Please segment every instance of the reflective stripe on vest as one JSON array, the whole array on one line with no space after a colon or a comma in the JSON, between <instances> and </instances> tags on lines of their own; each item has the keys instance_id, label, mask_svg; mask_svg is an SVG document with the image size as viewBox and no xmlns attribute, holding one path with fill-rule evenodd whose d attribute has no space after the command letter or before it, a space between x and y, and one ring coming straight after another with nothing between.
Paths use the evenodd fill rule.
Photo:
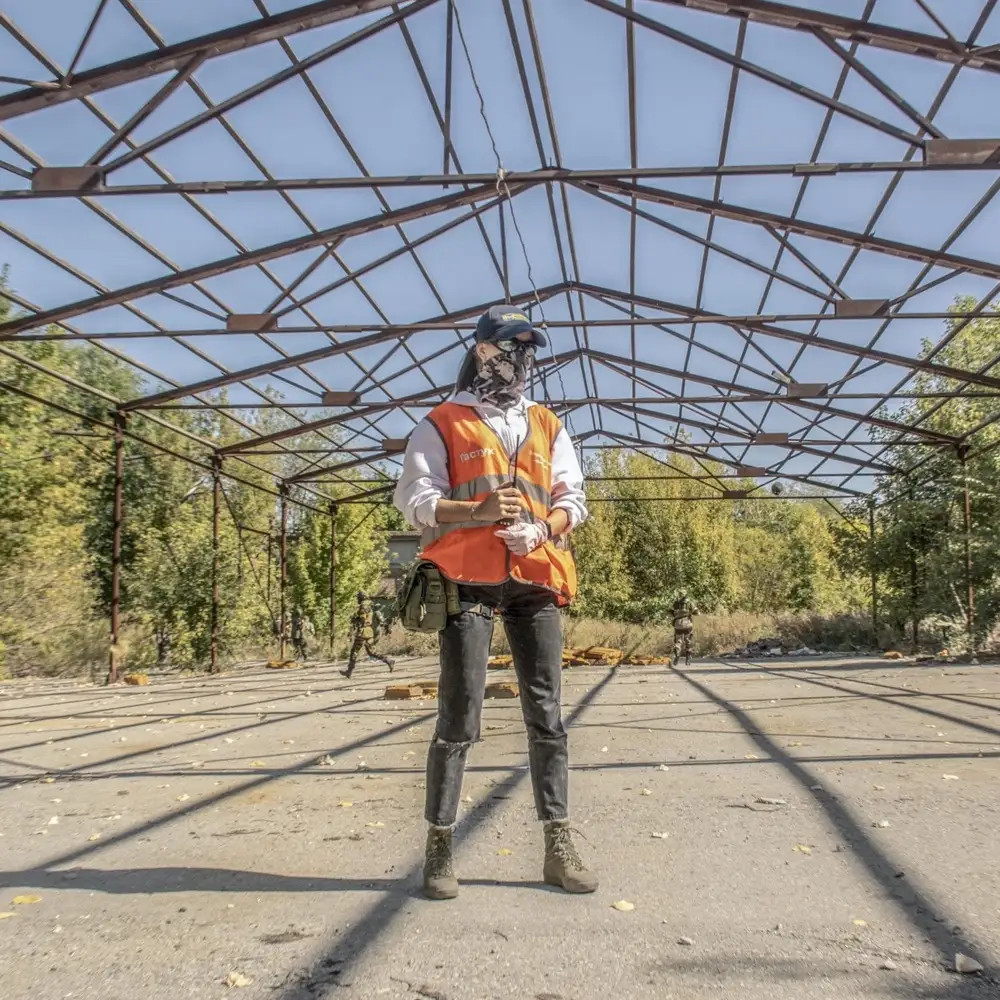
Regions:
<instances>
[{"instance_id":1,"label":"reflective stripe on vest","mask_svg":"<svg viewBox=\"0 0 1000 1000\"><path fill-rule=\"evenodd\" d=\"M555 414L541 406L527 407L528 432L513 456L508 455L498 435L473 407L450 402L437 406L429 416L446 446L450 483L447 499L479 503L503 484L514 481L526 505L520 517L531 522L546 518L551 509L551 458L553 444L562 427ZM422 557L436 564L446 577L460 583L499 584L509 577L555 591L561 604L569 603L576 591L576 571L571 552L551 541L523 558L510 553L502 539L496 538L497 524L465 521L440 525L424 532Z\"/></svg>"}]
</instances>

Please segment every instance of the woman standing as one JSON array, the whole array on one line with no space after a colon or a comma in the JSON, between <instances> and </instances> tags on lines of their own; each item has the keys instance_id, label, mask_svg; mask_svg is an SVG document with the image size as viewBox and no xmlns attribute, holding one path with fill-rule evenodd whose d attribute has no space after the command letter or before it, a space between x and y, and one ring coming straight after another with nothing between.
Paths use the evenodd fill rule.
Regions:
<instances>
[{"instance_id":1,"label":"woman standing","mask_svg":"<svg viewBox=\"0 0 1000 1000\"><path fill-rule=\"evenodd\" d=\"M423 883L426 896L436 899L454 898L459 891L452 860L452 837L469 746L478 741L494 615L501 616L512 653L528 737L530 770L537 816L544 823L544 880L569 892L594 892L599 881L578 856L568 826L568 738L561 718L562 609L576 596L576 568L564 537L587 518L582 473L569 437L554 413L523 396L536 347L546 347L546 339L516 307L494 306L478 320L474 346L464 361L452 398L435 408L412 432L394 501L409 522L424 531L422 558L436 565L444 578L457 585L460 613L449 617L440 637L439 711L435 734L428 752L425 819L429 822Z\"/></svg>"}]
</instances>

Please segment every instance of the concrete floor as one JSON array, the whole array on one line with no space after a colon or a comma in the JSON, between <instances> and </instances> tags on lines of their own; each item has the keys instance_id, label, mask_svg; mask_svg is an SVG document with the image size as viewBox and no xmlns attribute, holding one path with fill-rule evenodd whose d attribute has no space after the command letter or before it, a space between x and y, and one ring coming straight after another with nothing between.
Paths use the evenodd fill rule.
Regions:
<instances>
[{"instance_id":1,"label":"concrete floor","mask_svg":"<svg viewBox=\"0 0 1000 1000\"><path fill-rule=\"evenodd\" d=\"M566 670L564 700L571 728L573 810L582 851L601 873L602 887L593 897L570 897L540 885L540 830L533 819L522 726L516 701L487 701L483 743L473 750L458 840L459 900L433 903L418 897L424 750L433 728L434 702L384 702L384 668L372 663L347 683L330 667L160 681L147 688L108 689L45 683L0 684L0 994L6 999L192 1000L228 996L298 1000L316 997L569 1000L604 998L791 1000L874 998L1000 998L1000 669L926 666L867 659L697 663L678 672L660 667ZM960 951L987 967L983 976L947 971ZM402 664L392 679L434 677L431 662Z\"/></svg>"}]
</instances>

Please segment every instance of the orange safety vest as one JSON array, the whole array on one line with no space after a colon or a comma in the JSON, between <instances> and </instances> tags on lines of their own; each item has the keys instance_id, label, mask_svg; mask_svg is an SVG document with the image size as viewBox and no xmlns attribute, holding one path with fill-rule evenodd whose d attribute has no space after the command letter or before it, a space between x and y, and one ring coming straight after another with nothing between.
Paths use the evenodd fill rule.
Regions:
<instances>
[{"instance_id":1,"label":"orange safety vest","mask_svg":"<svg viewBox=\"0 0 1000 1000\"><path fill-rule=\"evenodd\" d=\"M537 404L526 409L528 430L515 455L510 457L498 435L473 407L448 401L433 408L428 418L446 445L450 483L447 499L480 502L506 482L514 481L528 507L520 515L528 521L545 520L551 509L552 446L562 426L555 413ZM550 541L524 557L513 554L496 534L498 524L469 521L438 525L424 531L422 557L435 564L446 578L462 584L498 585L509 578L555 591L560 605L567 605L577 593L577 575L573 557L563 541Z\"/></svg>"}]
</instances>

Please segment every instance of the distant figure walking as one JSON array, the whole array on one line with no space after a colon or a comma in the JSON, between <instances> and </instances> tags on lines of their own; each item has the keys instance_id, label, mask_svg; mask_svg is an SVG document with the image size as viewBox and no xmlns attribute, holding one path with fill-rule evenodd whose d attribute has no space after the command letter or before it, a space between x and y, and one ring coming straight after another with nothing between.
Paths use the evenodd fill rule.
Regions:
<instances>
[{"instance_id":1,"label":"distant figure walking","mask_svg":"<svg viewBox=\"0 0 1000 1000\"><path fill-rule=\"evenodd\" d=\"M686 665L690 665L691 659L693 632L693 617L699 614L698 610L689 599L686 593L682 592L676 600L672 609L674 636L673 652L675 665L684 656Z\"/></svg>"},{"instance_id":2,"label":"distant figure walking","mask_svg":"<svg viewBox=\"0 0 1000 1000\"><path fill-rule=\"evenodd\" d=\"M391 673L394 667L394 660L378 653L375 648L376 642L387 632L391 622L386 620L381 605L377 614L372 601L362 590L358 594L358 606L351 620L352 642L347 668L340 671L343 676L350 678L356 668L358 657L362 650L370 657L385 663Z\"/></svg>"}]
</instances>

